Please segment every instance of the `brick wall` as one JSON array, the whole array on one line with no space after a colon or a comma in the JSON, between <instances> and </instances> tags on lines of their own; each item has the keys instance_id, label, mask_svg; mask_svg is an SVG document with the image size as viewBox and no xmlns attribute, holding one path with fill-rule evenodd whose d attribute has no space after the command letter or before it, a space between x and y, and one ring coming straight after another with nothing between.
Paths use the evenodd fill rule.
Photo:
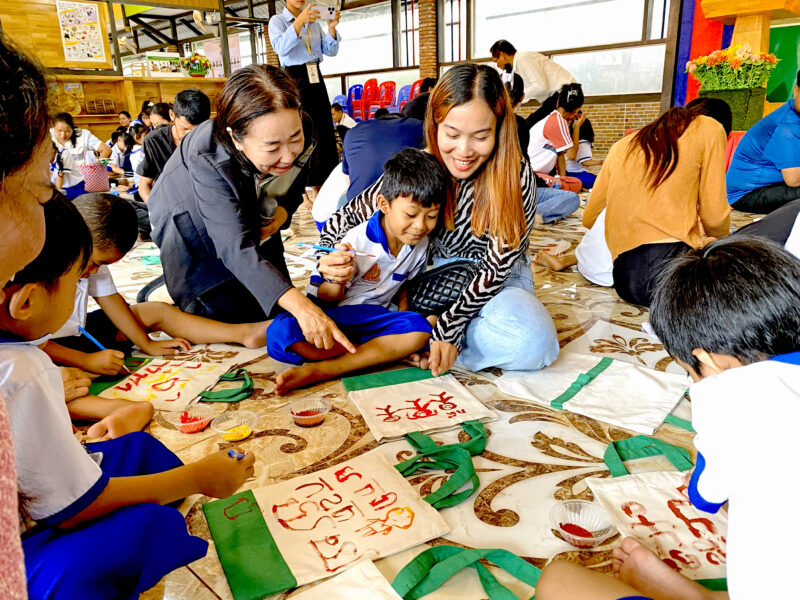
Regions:
<instances>
[{"instance_id":1,"label":"brick wall","mask_svg":"<svg viewBox=\"0 0 800 600\"><path fill-rule=\"evenodd\" d=\"M588 104L582 108L591 121L595 134L593 152L594 158L604 158L613 144L624 136L626 129L631 128L639 128L651 122L661 114L659 102L648 102L646 103ZM523 116L532 113L535 107L522 106L517 110Z\"/></svg>"},{"instance_id":2,"label":"brick wall","mask_svg":"<svg viewBox=\"0 0 800 600\"><path fill-rule=\"evenodd\" d=\"M273 66L280 67L280 63L279 58L276 52L274 51L270 41L266 25L263 30L263 40L265 45L267 64Z\"/></svg>"},{"instance_id":3,"label":"brick wall","mask_svg":"<svg viewBox=\"0 0 800 600\"><path fill-rule=\"evenodd\" d=\"M438 49L437 26L437 17L436 0L418 0L419 13L420 77L438 77Z\"/></svg>"}]
</instances>

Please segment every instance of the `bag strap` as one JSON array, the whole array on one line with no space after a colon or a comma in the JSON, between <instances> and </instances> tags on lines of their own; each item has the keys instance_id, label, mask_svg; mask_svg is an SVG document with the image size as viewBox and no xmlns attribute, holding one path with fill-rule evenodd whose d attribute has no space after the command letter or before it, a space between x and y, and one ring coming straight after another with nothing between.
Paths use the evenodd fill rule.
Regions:
<instances>
[{"instance_id":1,"label":"bag strap","mask_svg":"<svg viewBox=\"0 0 800 600\"><path fill-rule=\"evenodd\" d=\"M530 586L535 587L541 574L541 570L509 551L500 549L467 549L446 545L431 548L423 552L406 565L398 574L392 583L392 587L405 600L415 600L433 592L459 571L467 567L476 568L483 588L490 600L518 600L516 596L498 581L480 561L487 560Z\"/></svg>"},{"instance_id":2,"label":"bag strap","mask_svg":"<svg viewBox=\"0 0 800 600\"><path fill-rule=\"evenodd\" d=\"M680 471L686 471L694 466L690 458L689 452L685 449L645 435L639 435L629 438L612 442L608 445L604 454L604 461L613 477L623 476L629 473L624 464L623 460L629 460L662 454Z\"/></svg>"},{"instance_id":3,"label":"bag strap","mask_svg":"<svg viewBox=\"0 0 800 600\"><path fill-rule=\"evenodd\" d=\"M238 388L227 389L215 391L205 390L199 393L199 397L206 402L237 402L246 399L252 394L254 387L252 379L246 369L241 368L225 373L219 379L220 382L230 382L241 381L242 385Z\"/></svg>"},{"instance_id":4,"label":"bag strap","mask_svg":"<svg viewBox=\"0 0 800 600\"><path fill-rule=\"evenodd\" d=\"M570 385L568 389L556 398L550 402L551 407L555 408L562 411L564 403L573 398L583 387L587 385L612 364L613 359L609 357L605 357L591 369L585 373L580 374L576 380Z\"/></svg>"},{"instance_id":5,"label":"bag strap","mask_svg":"<svg viewBox=\"0 0 800 600\"><path fill-rule=\"evenodd\" d=\"M462 424L462 429L472 437L468 441L455 444L439 446L427 435L417 432L408 433L405 439L419 452L416 456L394 466L405 477L424 469L454 470L446 482L423 499L435 508L439 509L454 506L465 500L477 491L480 483L470 456L478 455L485 449L487 435L484 424L478 421L468 421ZM461 492L457 491L468 482L471 486Z\"/></svg>"}]
</instances>

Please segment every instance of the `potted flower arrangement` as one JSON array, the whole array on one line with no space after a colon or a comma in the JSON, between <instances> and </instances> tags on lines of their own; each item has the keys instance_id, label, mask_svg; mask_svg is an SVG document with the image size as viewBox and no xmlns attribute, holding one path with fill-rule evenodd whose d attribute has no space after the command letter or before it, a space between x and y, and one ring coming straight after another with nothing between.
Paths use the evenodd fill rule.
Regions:
<instances>
[{"instance_id":1,"label":"potted flower arrangement","mask_svg":"<svg viewBox=\"0 0 800 600\"><path fill-rule=\"evenodd\" d=\"M706 56L702 56L686 63L686 72L692 74L700 84L699 97L712 97L724 100L730 105L733 115L733 130L742 131L747 130L763 116L767 82L778 61L775 55L754 51L746 44L717 50Z\"/></svg>"},{"instance_id":2,"label":"potted flower arrangement","mask_svg":"<svg viewBox=\"0 0 800 600\"><path fill-rule=\"evenodd\" d=\"M198 53L194 53L190 57L183 59L184 68L186 68L190 76L195 77L205 77L207 73L211 70L211 65L209 60L204 56Z\"/></svg>"}]
</instances>

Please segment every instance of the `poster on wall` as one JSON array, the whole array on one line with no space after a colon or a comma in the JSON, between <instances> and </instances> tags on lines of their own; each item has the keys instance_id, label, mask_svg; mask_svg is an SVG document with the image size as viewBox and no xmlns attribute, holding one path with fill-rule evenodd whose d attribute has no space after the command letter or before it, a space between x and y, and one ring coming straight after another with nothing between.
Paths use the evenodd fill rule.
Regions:
<instances>
[{"instance_id":1,"label":"poster on wall","mask_svg":"<svg viewBox=\"0 0 800 600\"><path fill-rule=\"evenodd\" d=\"M98 5L92 3L76 2L57 0L56 4L63 48L66 61L81 62L106 62L106 57L104 39L100 21Z\"/></svg>"},{"instance_id":2,"label":"poster on wall","mask_svg":"<svg viewBox=\"0 0 800 600\"><path fill-rule=\"evenodd\" d=\"M219 38L203 41L203 53L211 64L212 69L211 76L220 78L225 77L222 56L221 42ZM231 70L233 72L241 68L241 58L239 40L239 36L228 36L228 42Z\"/></svg>"}]
</instances>

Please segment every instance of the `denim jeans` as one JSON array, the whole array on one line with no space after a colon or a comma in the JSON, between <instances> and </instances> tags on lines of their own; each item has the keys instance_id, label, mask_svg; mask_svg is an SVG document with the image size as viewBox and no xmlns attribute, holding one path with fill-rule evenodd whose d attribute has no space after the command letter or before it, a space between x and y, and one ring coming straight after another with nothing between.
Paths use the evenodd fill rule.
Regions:
<instances>
[{"instance_id":1,"label":"denim jeans","mask_svg":"<svg viewBox=\"0 0 800 600\"><path fill-rule=\"evenodd\" d=\"M529 258L525 256L516 262L504 288L484 306L467 327L461 352L456 363L470 370L476 371L490 367L497 367L507 370L537 370L549 365L558 357L559 349L556 328L547 310L534 294L534 287ZM434 258L434 268L456 259Z\"/></svg>"},{"instance_id":2,"label":"denim jeans","mask_svg":"<svg viewBox=\"0 0 800 600\"><path fill-rule=\"evenodd\" d=\"M544 223L554 223L560 219L574 212L579 208L580 202L579 196L573 192L565 190L546 187L537 187L537 204L536 213L542 217Z\"/></svg>"}]
</instances>

